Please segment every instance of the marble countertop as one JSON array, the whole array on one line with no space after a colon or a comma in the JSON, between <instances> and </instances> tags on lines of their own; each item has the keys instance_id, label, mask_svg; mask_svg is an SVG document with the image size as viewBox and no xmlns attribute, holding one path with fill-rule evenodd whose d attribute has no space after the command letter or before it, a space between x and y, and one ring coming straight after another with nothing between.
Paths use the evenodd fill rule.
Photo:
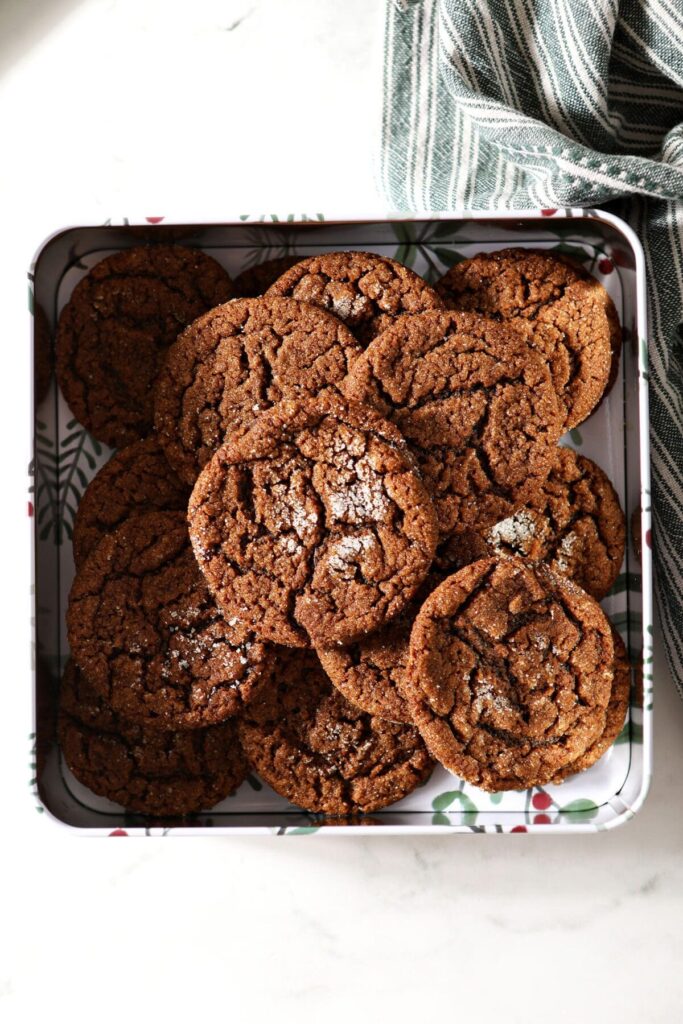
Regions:
<instances>
[{"instance_id":1,"label":"marble countertop","mask_svg":"<svg viewBox=\"0 0 683 1024\"><path fill-rule=\"evenodd\" d=\"M15 538L5 553L3 605L6 707L0 718L3 808L2 936L0 940L0 1017L11 1023L63 1013L72 1020L194 1018L206 1012L243 1024L270 1016L287 1021L317 1012L333 1021L384 1016L397 1020L476 1013L478 1020L676 1022L683 999L683 818L679 782L683 776L683 708L667 672L661 647L656 645L655 774L650 796L633 822L609 834L565 838L553 836L287 839L87 840L50 827L27 800L25 737L18 734L21 703L11 695L27 678L29 522L25 515L28 427L25 265L46 232L70 222L128 212L275 210L359 215L383 206L374 186L373 159L378 139L382 0L196 0L191 6L152 0L5 0L0 7L0 95L4 130L0 182L7 394L0 410L5 470L11 482L1 508L5 535Z\"/></svg>"}]
</instances>

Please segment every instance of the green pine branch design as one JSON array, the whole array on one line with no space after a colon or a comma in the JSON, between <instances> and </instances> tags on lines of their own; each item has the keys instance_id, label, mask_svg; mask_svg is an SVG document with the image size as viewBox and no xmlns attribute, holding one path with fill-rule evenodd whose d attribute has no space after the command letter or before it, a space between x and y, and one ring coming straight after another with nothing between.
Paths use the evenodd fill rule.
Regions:
<instances>
[{"instance_id":1,"label":"green pine branch design","mask_svg":"<svg viewBox=\"0 0 683 1024\"><path fill-rule=\"evenodd\" d=\"M57 444L49 435L45 424L38 420L36 438L36 498L35 503L39 538L44 541L50 539L57 545L61 545L65 539L71 540L75 515L83 493L89 482L89 475L83 466L87 466L91 476L97 467L97 459L103 452L102 446L73 418L66 425L67 434Z\"/></svg>"}]
</instances>

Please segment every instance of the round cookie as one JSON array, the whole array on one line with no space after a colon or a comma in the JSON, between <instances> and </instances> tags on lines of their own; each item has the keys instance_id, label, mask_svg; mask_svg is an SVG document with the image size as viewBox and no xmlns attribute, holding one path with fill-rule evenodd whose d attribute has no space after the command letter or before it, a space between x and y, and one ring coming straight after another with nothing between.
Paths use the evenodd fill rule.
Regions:
<instances>
[{"instance_id":1,"label":"round cookie","mask_svg":"<svg viewBox=\"0 0 683 1024\"><path fill-rule=\"evenodd\" d=\"M581 423L595 408L609 384L615 379L621 344L621 331L614 304L603 286L575 262L546 251L513 248L482 254L454 265L437 283L436 288L448 308L472 311L519 325L529 333L530 341L548 360L554 382L560 396L567 430Z\"/></svg>"},{"instance_id":2,"label":"round cookie","mask_svg":"<svg viewBox=\"0 0 683 1024\"><path fill-rule=\"evenodd\" d=\"M435 505L441 537L467 530L482 531L533 498L550 470L555 446L562 432L562 418L546 364L527 344L507 327L471 313L449 311L424 313L400 319L369 346L352 368L342 387L348 398L370 405L397 425L413 452Z\"/></svg>"},{"instance_id":3,"label":"round cookie","mask_svg":"<svg viewBox=\"0 0 683 1024\"><path fill-rule=\"evenodd\" d=\"M347 646L316 648L320 661L333 684L347 699L366 712L394 722L412 723L412 716L401 689L403 676L407 665L410 634L416 617L424 600L446 577L472 561L488 555L488 550L482 538L475 534L454 535L437 549L432 569L415 598L400 614L385 627Z\"/></svg>"},{"instance_id":4,"label":"round cookie","mask_svg":"<svg viewBox=\"0 0 683 1024\"><path fill-rule=\"evenodd\" d=\"M493 555L511 554L547 562L552 570L570 578L597 600L601 600L610 590L618 576L624 555L626 536L625 520L616 492L604 472L591 460L567 448L556 448L553 466L543 487L529 505L489 529L484 537Z\"/></svg>"},{"instance_id":5,"label":"round cookie","mask_svg":"<svg viewBox=\"0 0 683 1024\"><path fill-rule=\"evenodd\" d=\"M109 709L95 693L72 661L67 664L61 685L58 737L66 763L76 778L93 792L120 804L130 811L157 816L181 816L209 808L235 791L245 779L248 769L234 721L198 730L170 732L143 729L126 721Z\"/></svg>"},{"instance_id":6,"label":"round cookie","mask_svg":"<svg viewBox=\"0 0 683 1024\"><path fill-rule=\"evenodd\" d=\"M236 295L242 297L255 297L260 296L284 273L300 261L300 257L295 255L289 255L266 260L261 263L243 270L234 280L234 284Z\"/></svg>"},{"instance_id":7,"label":"round cookie","mask_svg":"<svg viewBox=\"0 0 683 1024\"><path fill-rule=\"evenodd\" d=\"M131 515L154 510L186 510L190 489L177 476L168 463L156 435L152 434L147 438L137 441L118 452L95 476L86 489L79 504L73 527L73 555L77 568L102 538Z\"/></svg>"},{"instance_id":8,"label":"round cookie","mask_svg":"<svg viewBox=\"0 0 683 1024\"><path fill-rule=\"evenodd\" d=\"M612 628L614 648L614 675L604 730L597 740L576 760L559 771L552 779L553 783L561 783L567 778L592 766L601 758L612 745L623 728L629 704L631 687L631 666L626 648L620 635Z\"/></svg>"},{"instance_id":9,"label":"round cookie","mask_svg":"<svg viewBox=\"0 0 683 1024\"><path fill-rule=\"evenodd\" d=\"M397 431L371 410L328 396L285 401L260 416L251 431L219 449L201 474L191 496L188 515L195 556L217 600L228 616L237 615L264 639L292 646L309 646L309 639L323 646L349 642L385 624L407 604L425 578L435 551L436 526L432 504Z\"/></svg>"},{"instance_id":10,"label":"round cookie","mask_svg":"<svg viewBox=\"0 0 683 1024\"><path fill-rule=\"evenodd\" d=\"M481 559L450 577L433 592L422 607L411 633L408 665L402 686L415 722L432 755L449 770L487 791L518 789L549 782L561 769L582 755L603 732L612 683L614 652L610 626L599 605L571 581L553 573L542 563L527 564L518 559Z\"/></svg>"},{"instance_id":11,"label":"round cookie","mask_svg":"<svg viewBox=\"0 0 683 1024\"><path fill-rule=\"evenodd\" d=\"M323 311L292 299L238 299L214 309L193 323L171 347L157 383L155 403L155 424L168 459L183 480L191 485L219 446L253 423L259 413L285 398L316 395L326 387L340 383L360 349L353 335L339 320Z\"/></svg>"},{"instance_id":12,"label":"round cookie","mask_svg":"<svg viewBox=\"0 0 683 1024\"><path fill-rule=\"evenodd\" d=\"M56 344L58 384L74 416L95 438L113 447L122 447L151 432L153 421L153 386L166 350L184 327L210 308L229 299L234 294L230 278L218 263L204 253L177 246L140 247L125 250L101 260L76 286L59 319Z\"/></svg>"},{"instance_id":13,"label":"round cookie","mask_svg":"<svg viewBox=\"0 0 683 1024\"><path fill-rule=\"evenodd\" d=\"M267 291L266 296L289 296L325 309L339 317L353 332L364 347L374 338L392 324L395 318L405 313L413 314L433 309L444 309L444 304L432 287L413 271L392 259L372 253L357 251L345 251L320 254L304 259L282 275Z\"/></svg>"},{"instance_id":14,"label":"round cookie","mask_svg":"<svg viewBox=\"0 0 683 1024\"><path fill-rule=\"evenodd\" d=\"M239 721L239 733L247 759L263 779L280 795L307 811L332 815L367 814L402 799L427 779L433 768L433 763L415 728L374 718L347 702L324 675L314 651L279 649L271 682Z\"/></svg>"},{"instance_id":15,"label":"round cookie","mask_svg":"<svg viewBox=\"0 0 683 1024\"><path fill-rule=\"evenodd\" d=\"M183 512L149 512L127 520L113 532L104 537L79 568L70 593L67 620L68 637L74 660L96 692L120 715L146 725L166 729L184 729L216 724L237 713L255 696L266 672L268 650L236 615L227 622L218 610L193 557Z\"/></svg>"}]
</instances>

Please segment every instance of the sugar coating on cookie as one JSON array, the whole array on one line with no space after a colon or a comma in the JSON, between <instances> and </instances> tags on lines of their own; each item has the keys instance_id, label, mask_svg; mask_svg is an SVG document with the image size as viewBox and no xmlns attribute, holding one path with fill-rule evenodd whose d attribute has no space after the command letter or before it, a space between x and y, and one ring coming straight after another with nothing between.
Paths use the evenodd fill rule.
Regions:
<instances>
[{"instance_id":1,"label":"sugar coating on cookie","mask_svg":"<svg viewBox=\"0 0 683 1024\"><path fill-rule=\"evenodd\" d=\"M604 729L600 736L580 757L563 768L553 778L553 783L561 783L567 778L591 767L603 756L616 740L624 725L629 705L631 686L631 665L624 642L619 634L612 628L612 635L614 646L614 674Z\"/></svg>"},{"instance_id":2,"label":"sugar coating on cookie","mask_svg":"<svg viewBox=\"0 0 683 1024\"><path fill-rule=\"evenodd\" d=\"M554 447L562 432L562 418L546 364L526 342L504 326L474 314L445 311L403 317L377 338L356 362L341 388L349 399L369 404L397 425L413 451L436 508L441 537L465 530L479 531L505 517L532 498L545 479L552 463Z\"/></svg>"},{"instance_id":3,"label":"sugar coating on cookie","mask_svg":"<svg viewBox=\"0 0 683 1024\"><path fill-rule=\"evenodd\" d=\"M559 447L555 453L553 465L547 479L530 504L490 528L484 536L493 555L512 554L548 563L551 569L570 578L599 601L610 591L618 575L624 556L626 537L625 518L615 490L605 473L591 460L567 448Z\"/></svg>"},{"instance_id":4,"label":"sugar coating on cookie","mask_svg":"<svg viewBox=\"0 0 683 1024\"><path fill-rule=\"evenodd\" d=\"M262 414L251 431L218 450L197 481L189 503L190 534L197 561L226 616L238 615L265 639L293 646L308 646L309 640L326 645L350 642L390 621L408 603L427 574L436 545L436 524L432 504L397 430L372 411L329 396L287 401Z\"/></svg>"},{"instance_id":5,"label":"sugar coating on cookie","mask_svg":"<svg viewBox=\"0 0 683 1024\"><path fill-rule=\"evenodd\" d=\"M389 326L397 316L407 313L412 314L431 309L442 309L445 305L432 287L413 271L394 260L377 254L360 251L321 253L303 260L287 271L268 289L267 296L289 296L325 309L337 316L349 327L364 346Z\"/></svg>"},{"instance_id":6,"label":"sugar coating on cookie","mask_svg":"<svg viewBox=\"0 0 683 1024\"><path fill-rule=\"evenodd\" d=\"M352 333L335 316L291 298L241 298L217 307L193 323L170 348L156 386L155 424L169 461L185 481L192 485L215 450L242 430L251 426L260 412L287 398L314 396L327 387L338 385L361 350Z\"/></svg>"},{"instance_id":7,"label":"sugar coating on cookie","mask_svg":"<svg viewBox=\"0 0 683 1024\"><path fill-rule=\"evenodd\" d=\"M65 761L76 778L93 792L120 804L130 811L156 816L181 816L209 808L235 791L245 779L248 768L234 721L198 730L167 731L146 729L130 722L113 712L94 691L81 671L70 660L65 670L61 685L58 724L58 737Z\"/></svg>"},{"instance_id":8,"label":"sugar coating on cookie","mask_svg":"<svg viewBox=\"0 0 683 1024\"><path fill-rule=\"evenodd\" d=\"M247 759L265 781L279 794L309 812L342 815L372 812L402 799L427 779L433 768L433 763L416 729L408 725L387 722L367 714L348 702L331 684L313 651L279 648L276 655L271 683L239 721L240 736Z\"/></svg>"},{"instance_id":9,"label":"sugar coating on cookie","mask_svg":"<svg viewBox=\"0 0 683 1024\"><path fill-rule=\"evenodd\" d=\"M156 435L153 434L120 450L96 475L85 490L78 507L73 528L73 551L75 563L77 567L103 537L130 516L154 510L185 510L191 489L179 479L168 463Z\"/></svg>"},{"instance_id":10,"label":"sugar coating on cookie","mask_svg":"<svg viewBox=\"0 0 683 1024\"><path fill-rule=\"evenodd\" d=\"M448 308L472 311L520 325L528 332L530 342L547 358L562 405L566 430L587 419L616 375L621 345L621 331L615 307L605 288L574 261L553 252L515 248L481 254L452 266L435 286Z\"/></svg>"},{"instance_id":11,"label":"sugar coating on cookie","mask_svg":"<svg viewBox=\"0 0 683 1024\"><path fill-rule=\"evenodd\" d=\"M215 603L196 564L189 541L184 512L152 512L129 519L101 540L78 570L70 594L66 625L73 658L94 689L117 713L151 727L169 729L192 728L218 723L237 713L254 696L267 671L268 650L236 615L226 622Z\"/></svg>"},{"instance_id":12,"label":"sugar coating on cookie","mask_svg":"<svg viewBox=\"0 0 683 1024\"><path fill-rule=\"evenodd\" d=\"M549 782L561 768L580 757L603 732L612 683L614 651L610 626L598 603L572 582L550 571L545 565L512 559L476 561L449 578L426 600L413 627L403 689L415 722L433 756L454 773L488 791L523 788Z\"/></svg>"},{"instance_id":13,"label":"sugar coating on cookie","mask_svg":"<svg viewBox=\"0 0 683 1024\"><path fill-rule=\"evenodd\" d=\"M113 447L122 447L149 433L153 424L153 387L166 350L188 324L212 307L229 299L234 294L230 277L215 260L201 252L177 246L145 246L125 250L103 259L77 284L59 319L56 344L58 384L74 416L99 440Z\"/></svg>"}]
</instances>

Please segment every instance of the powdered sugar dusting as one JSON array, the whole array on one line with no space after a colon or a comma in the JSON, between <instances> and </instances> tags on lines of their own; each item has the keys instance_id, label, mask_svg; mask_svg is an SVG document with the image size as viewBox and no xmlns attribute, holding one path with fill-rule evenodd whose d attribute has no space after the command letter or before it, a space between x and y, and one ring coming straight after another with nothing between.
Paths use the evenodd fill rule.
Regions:
<instances>
[{"instance_id":1,"label":"powdered sugar dusting","mask_svg":"<svg viewBox=\"0 0 683 1024\"><path fill-rule=\"evenodd\" d=\"M342 574L348 571L349 567L354 565L362 555L372 549L377 542L373 534L368 533L360 535L343 537L330 546L330 553L328 564L332 571Z\"/></svg>"},{"instance_id":2,"label":"powdered sugar dusting","mask_svg":"<svg viewBox=\"0 0 683 1024\"><path fill-rule=\"evenodd\" d=\"M492 546L497 553L501 553L505 547L524 552L530 548L532 542L536 536L536 523L530 512L526 509L521 509L509 517L495 524L490 530L486 538L487 542Z\"/></svg>"},{"instance_id":3,"label":"powdered sugar dusting","mask_svg":"<svg viewBox=\"0 0 683 1024\"><path fill-rule=\"evenodd\" d=\"M555 563L558 570L565 573L569 568L569 562L578 539L577 535L573 531L564 536L559 546L558 553Z\"/></svg>"},{"instance_id":4,"label":"powdered sugar dusting","mask_svg":"<svg viewBox=\"0 0 683 1024\"><path fill-rule=\"evenodd\" d=\"M327 502L331 516L336 520L354 524L382 520L385 516L389 507L389 501L381 479L371 466L367 458L363 457L354 462L349 468L354 470L356 479L348 482L344 488L333 491L328 495Z\"/></svg>"}]
</instances>

